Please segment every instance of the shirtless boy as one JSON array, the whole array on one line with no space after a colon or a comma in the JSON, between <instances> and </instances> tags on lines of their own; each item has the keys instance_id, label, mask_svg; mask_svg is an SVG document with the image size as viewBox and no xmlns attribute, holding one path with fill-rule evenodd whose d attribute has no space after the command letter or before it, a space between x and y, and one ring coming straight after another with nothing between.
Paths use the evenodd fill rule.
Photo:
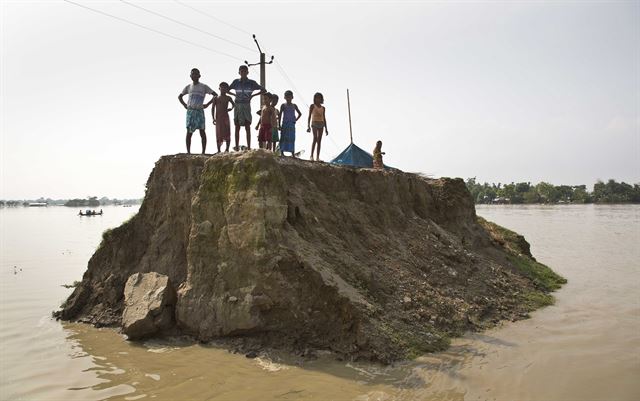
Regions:
<instances>
[{"instance_id":1,"label":"shirtless boy","mask_svg":"<svg viewBox=\"0 0 640 401\"><path fill-rule=\"evenodd\" d=\"M226 141L226 147L225 152L229 152L230 142L230 121L228 112L234 109L235 105L232 99L228 94L229 90L229 86L226 82L222 82L219 87L220 95L214 100L211 112L213 120L213 123L216 127L216 132L217 152L220 153L222 143ZM230 103L231 108L228 107Z\"/></svg>"}]
</instances>

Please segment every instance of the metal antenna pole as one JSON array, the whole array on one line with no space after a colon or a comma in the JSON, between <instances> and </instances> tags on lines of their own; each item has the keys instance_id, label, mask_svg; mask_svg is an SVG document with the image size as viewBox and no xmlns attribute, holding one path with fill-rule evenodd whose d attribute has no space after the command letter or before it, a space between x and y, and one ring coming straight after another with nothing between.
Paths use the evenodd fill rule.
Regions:
<instances>
[{"instance_id":1,"label":"metal antenna pole","mask_svg":"<svg viewBox=\"0 0 640 401\"><path fill-rule=\"evenodd\" d=\"M261 49L255 34L253 34L253 38L256 45L258 49L260 56L260 62L251 64L245 60L245 64L249 67L259 65L260 67L260 84L266 91L266 64L272 64L274 59L273 54L269 62L265 62L265 53ZM261 105L264 106L264 101L261 95Z\"/></svg>"},{"instance_id":2,"label":"metal antenna pole","mask_svg":"<svg viewBox=\"0 0 640 401\"><path fill-rule=\"evenodd\" d=\"M350 141L352 145L353 143L352 126L351 117L350 104L349 89L347 89L348 108L349 123L350 131Z\"/></svg>"}]
</instances>

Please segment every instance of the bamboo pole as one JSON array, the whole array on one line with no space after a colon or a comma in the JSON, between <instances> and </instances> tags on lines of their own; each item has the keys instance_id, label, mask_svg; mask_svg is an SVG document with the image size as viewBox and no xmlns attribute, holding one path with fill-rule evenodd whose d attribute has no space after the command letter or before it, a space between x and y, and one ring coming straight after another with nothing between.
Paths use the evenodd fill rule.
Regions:
<instances>
[{"instance_id":1,"label":"bamboo pole","mask_svg":"<svg viewBox=\"0 0 640 401\"><path fill-rule=\"evenodd\" d=\"M350 131L350 141L352 145L353 143L352 126L351 117L350 104L349 89L347 89L348 108L349 121Z\"/></svg>"}]
</instances>

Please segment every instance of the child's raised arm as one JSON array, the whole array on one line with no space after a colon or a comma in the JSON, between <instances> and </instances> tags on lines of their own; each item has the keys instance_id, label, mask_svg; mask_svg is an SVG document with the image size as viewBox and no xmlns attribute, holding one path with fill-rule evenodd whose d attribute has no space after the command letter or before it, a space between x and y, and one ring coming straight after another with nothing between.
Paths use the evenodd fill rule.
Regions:
<instances>
[{"instance_id":1,"label":"child's raised arm","mask_svg":"<svg viewBox=\"0 0 640 401\"><path fill-rule=\"evenodd\" d=\"M184 102L183 98L186 94L187 93L182 93L178 95L179 102L185 107L183 108L188 109L188 107L186 103Z\"/></svg>"},{"instance_id":2,"label":"child's raised arm","mask_svg":"<svg viewBox=\"0 0 640 401\"><path fill-rule=\"evenodd\" d=\"M216 106L216 102L213 102L211 113L214 126L216 124L215 111Z\"/></svg>"},{"instance_id":3,"label":"child's raised arm","mask_svg":"<svg viewBox=\"0 0 640 401\"><path fill-rule=\"evenodd\" d=\"M263 89L261 89L257 92L251 95L251 99L252 98L259 95L266 93L266 90L261 87L259 87Z\"/></svg>"}]
</instances>

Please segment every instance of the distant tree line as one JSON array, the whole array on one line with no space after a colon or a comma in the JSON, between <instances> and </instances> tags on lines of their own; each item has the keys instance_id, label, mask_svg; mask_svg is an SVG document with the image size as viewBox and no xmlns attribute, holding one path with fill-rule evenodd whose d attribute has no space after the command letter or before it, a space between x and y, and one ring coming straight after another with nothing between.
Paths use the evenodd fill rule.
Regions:
<instances>
[{"instance_id":1,"label":"distant tree line","mask_svg":"<svg viewBox=\"0 0 640 401\"><path fill-rule=\"evenodd\" d=\"M41 197L41 198L30 200L0 200L0 207L5 207L28 206L32 203L45 203L49 206L89 207L94 207L106 205L125 205L140 204L142 200L140 199L111 199L107 197L103 197L99 199L95 196L88 196L87 198L63 199L54 199Z\"/></svg>"},{"instance_id":2,"label":"distant tree line","mask_svg":"<svg viewBox=\"0 0 640 401\"><path fill-rule=\"evenodd\" d=\"M505 184L486 183L482 184L477 183L475 177L467 179L466 185L476 203L481 204L492 203L517 204L552 203L640 203L640 184L628 184L624 182L617 182L612 178L605 183L601 181L595 183L591 192L588 191L586 185L554 185L544 182L533 185L529 182L524 182Z\"/></svg>"},{"instance_id":3,"label":"distant tree line","mask_svg":"<svg viewBox=\"0 0 640 401\"><path fill-rule=\"evenodd\" d=\"M97 200L97 197L93 196L91 196L86 199L78 199L80 198L72 199L68 200L64 205L64 206L73 207L96 207L101 205L100 201Z\"/></svg>"}]
</instances>

